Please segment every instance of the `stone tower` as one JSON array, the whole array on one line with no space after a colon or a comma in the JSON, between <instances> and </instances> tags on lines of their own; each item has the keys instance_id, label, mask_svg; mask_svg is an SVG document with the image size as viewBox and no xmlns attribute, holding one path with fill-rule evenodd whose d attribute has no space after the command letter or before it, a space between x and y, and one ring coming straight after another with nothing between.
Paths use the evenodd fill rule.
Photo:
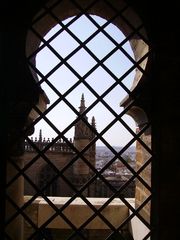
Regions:
<instances>
[{"instance_id":1,"label":"stone tower","mask_svg":"<svg viewBox=\"0 0 180 240\"><path fill-rule=\"evenodd\" d=\"M85 115L84 115L81 120L78 121L75 125L74 144L75 147L80 151L82 151L92 140L95 136L95 134L89 126L87 125L88 121L88 117ZM80 158L73 164L73 169L74 175L84 177L89 175L91 171L90 170L89 166ZM95 167L95 158L96 150L95 142L84 154L83 152L83 156ZM86 110L85 103L84 94L82 94L81 101L79 109L79 113L82 114ZM95 127L95 118L93 117L92 120L91 125L94 129Z\"/></svg>"}]
</instances>

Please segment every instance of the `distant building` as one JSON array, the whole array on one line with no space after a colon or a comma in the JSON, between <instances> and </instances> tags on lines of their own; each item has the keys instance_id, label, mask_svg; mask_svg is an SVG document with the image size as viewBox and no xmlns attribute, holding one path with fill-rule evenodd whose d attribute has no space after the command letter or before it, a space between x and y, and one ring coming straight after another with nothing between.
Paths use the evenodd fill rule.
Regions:
<instances>
[{"instance_id":1,"label":"distant building","mask_svg":"<svg viewBox=\"0 0 180 240\"><path fill-rule=\"evenodd\" d=\"M80 103L78 120L75 125L74 139L58 139L58 140L47 138L43 138L41 129L39 133L39 138L31 138L31 142L25 142L25 147L24 162L25 166L30 164L31 166L24 172L33 183L32 185L25 181L24 188L25 195L34 195L40 189L46 196L72 196L74 193L74 188L79 189L90 180L93 175L93 167L95 170L96 164L96 144L94 143L89 147L86 146L94 139L96 127L94 116L90 124L89 123L86 114L82 115L86 109L84 95L82 93L81 103ZM83 195L91 197L107 197L111 196L113 192L110 186L103 182L103 180L98 178L88 185L83 189ZM121 177L113 177L113 179L106 177L103 178L116 189L120 188L124 184L126 180ZM134 186L131 182L129 189L129 193L126 192L126 197L134 197ZM82 153L82 158L77 157L77 151L81 151L86 148L88 149ZM34 189L33 184L39 187ZM73 161L73 166L68 164ZM59 171L62 174L58 174Z\"/></svg>"}]
</instances>

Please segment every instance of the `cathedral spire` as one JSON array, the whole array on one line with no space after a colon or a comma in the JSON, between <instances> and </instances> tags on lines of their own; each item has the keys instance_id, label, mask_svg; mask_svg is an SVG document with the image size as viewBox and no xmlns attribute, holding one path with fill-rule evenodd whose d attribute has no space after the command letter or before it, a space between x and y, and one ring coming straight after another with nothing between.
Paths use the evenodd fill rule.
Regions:
<instances>
[{"instance_id":1,"label":"cathedral spire","mask_svg":"<svg viewBox=\"0 0 180 240\"><path fill-rule=\"evenodd\" d=\"M86 108L85 105L84 93L83 92L81 99L81 103L79 109L80 109L79 112L82 113L84 112Z\"/></svg>"}]
</instances>

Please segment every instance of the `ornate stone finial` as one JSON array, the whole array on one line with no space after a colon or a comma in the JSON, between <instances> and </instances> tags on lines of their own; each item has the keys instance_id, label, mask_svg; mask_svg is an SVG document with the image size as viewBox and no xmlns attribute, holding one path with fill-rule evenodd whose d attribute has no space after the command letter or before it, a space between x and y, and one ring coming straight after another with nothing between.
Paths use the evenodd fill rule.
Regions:
<instances>
[{"instance_id":1,"label":"ornate stone finial","mask_svg":"<svg viewBox=\"0 0 180 240\"><path fill-rule=\"evenodd\" d=\"M40 128L39 135L39 142L42 142L42 130Z\"/></svg>"},{"instance_id":2,"label":"ornate stone finial","mask_svg":"<svg viewBox=\"0 0 180 240\"><path fill-rule=\"evenodd\" d=\"M93 115L92 120L91 124L93 128L94 127L96 130L96 126L95 117Z\"/></svg>"},{"instance_id":3,"label":"ornate stone finial","mask_svg":"<svg viewBox=\"0 0 180 240\"><path fill-rule=\"evenodd\" d=\"M81 99L81 103L79 109L81 110L79 112L81 113L85 111L86 108L85 105L84 93L83 92Z\"/></svg>"}]
</instances>

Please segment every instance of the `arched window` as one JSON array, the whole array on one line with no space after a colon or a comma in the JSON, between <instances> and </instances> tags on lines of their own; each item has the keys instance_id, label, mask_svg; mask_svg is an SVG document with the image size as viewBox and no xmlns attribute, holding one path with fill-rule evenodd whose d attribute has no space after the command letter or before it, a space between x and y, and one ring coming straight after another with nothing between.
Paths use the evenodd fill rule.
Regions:
<instances>
[{"instance_id":1,"label":"arched window","mask_svg":"<svg viewBox=\"0 0 180 240\"><path fill-rule=\"evenodd\" d=\"M137 240L148 239L151 235L150 214L151 192L151 141L150 122L148 118L148 107L143 100L144 87L149 78L147 68L150 56L150 48L146 32L140 18L125 1L76 1L72 0L66 1L49 1L42 8L40 12L34 17L27 36L26 51L27 60L33 77L37 80L37 86L45 90L44 98L50 98L50 104L42 110L35 106L30 114L35 129L43 128L47 132L45 137L54 138L41 147L37 144L44 142L40 136L38 143L27 137L26 141L36 153L29 161L28 166L38 163L39 159L49 165L55 173L52 180L42 189L35 185L36 193L34 198L41 196L51 207L56 213L46 218L29 236L29 240L44 232L44 228L48 227L58 215L72 231L66 239L76 238L87 239L82 230L87 229L90 237L92 233L88 226L97 218L107 227L98 229L105 239L111 239L115 236L126 239L127 234ZM58 208L52 199L47 198L46 190L58 177L62 178L71 193L67 201ZM64 213L78 197L92 212L78 227L75 222ZM129 211L120 223L112 223L103 212L115 201L119 201ZM103 147L107 150L108 158L98 169L97 162L97 146ZM98 209L89 199L96 196L101 197L103 202ZM125 193L135 185L133 200ZM138 235L135 229L137 222L143 231ZM32 202L31 198L25 203L28 207ZM113 218L118 219L120 215L115 213ZM25 176L26 180L31 184L31 180ZM56 165L54 153L57 153ZM135 149L131 156L130 149ZM132 231L127 227L132 224ZM74 132L73 140L69 139ZM92 121L88 120L90 114ZM98 121L95 115L99 116ZM115 205L120 206L119 202Z\"/></svg>"}]
</instances>

